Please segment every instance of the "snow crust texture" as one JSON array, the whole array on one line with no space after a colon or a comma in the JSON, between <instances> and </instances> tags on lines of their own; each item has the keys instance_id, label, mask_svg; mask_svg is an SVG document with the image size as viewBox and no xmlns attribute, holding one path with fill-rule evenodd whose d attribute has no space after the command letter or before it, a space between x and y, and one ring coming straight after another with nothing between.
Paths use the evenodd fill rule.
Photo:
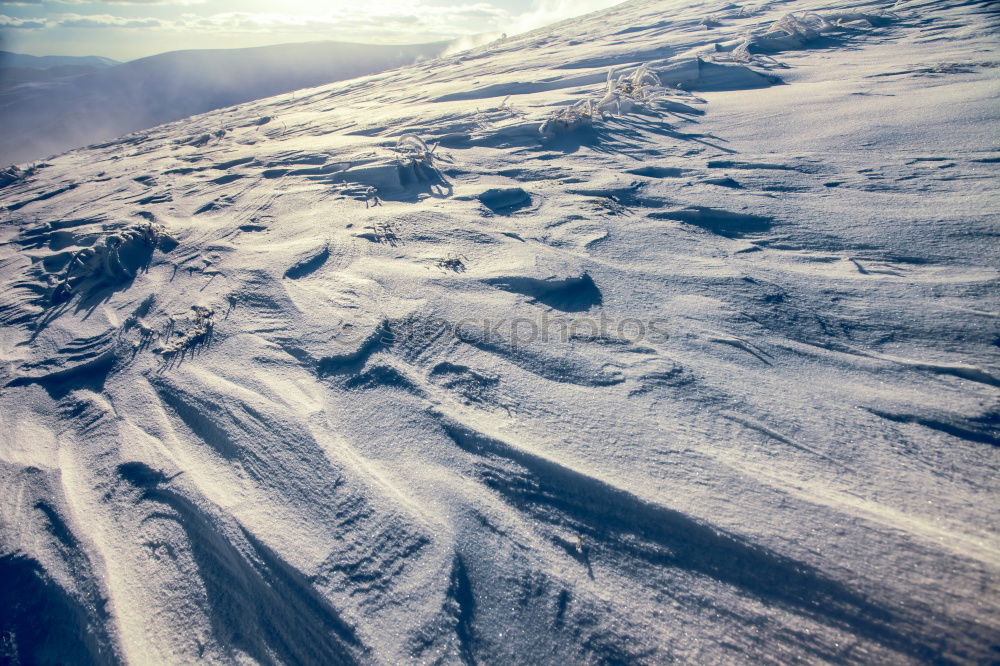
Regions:
<instances>
[{"instance_id":1,"label":"snow crust texture","mask_svg":"<svg viewBox=\"0 0 1000 666\"><path fill-rule=\"evenodd\" d=\"M0 196L0 656L14 663L519 663L988 663L998 657L998 491L997 176L997 13L988 1L635 2L451 57L212 112L3 172Z\"/></svg>"}]
</instances>

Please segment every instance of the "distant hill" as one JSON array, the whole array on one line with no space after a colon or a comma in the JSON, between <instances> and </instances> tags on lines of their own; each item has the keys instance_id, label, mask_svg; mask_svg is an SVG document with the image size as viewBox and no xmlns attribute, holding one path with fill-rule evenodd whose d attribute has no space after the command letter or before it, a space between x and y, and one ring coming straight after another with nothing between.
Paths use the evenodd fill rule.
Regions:
<instances>
[{"instance_id":1,"label":"distant hill","mask_svg":"<svg viewBox=\"0 0 1000 666\"><path fill-rule=\"evenodd\" d=\"M51 81L95 72L121 63L115 60L98 56L36 56L0 51L0 91L19 85Z\"/></svg>"},{"instance_id":2,"label":"distant hill","mask_svg":"<svg viewBox=\"0 0 1000 666\"><path fill-rule=\"evenodd\" d=\"M5 130L0 137L0 164L29 161L207 111L281 93L392 69L443 52L447 43L411 45L367 45L336 42L314 42L239 49L193 50L169 52L54 80L33 79L19 85L0 86L0 124ZM7 63L25 69L21 59L35 57L14 55Z\"/></svg>"},{"instance_id":3,"label":"distant hill","mask_svg":"<svg viewBox=\"0 0 1000 666\"><path fill-rule=\"evenodd\" d=\"M43 70L58 67L70 66L100 68L110 67L121 63L115 60L99 56L35 56L4 51L0 51L0 68L18 68Z\"/></svg>"},{"instance_id":4,"label":"distant hill","mask_svg":"<svg viewBox=\"0 0 1000 666\"><path fill-rule=\"evenodd\" d=\"M100 67L81 65L61 65L43 69L27 67L0 67L0 90L31 83L43 82L91 73L97 71Z\"/></svg>"}]
</instances>

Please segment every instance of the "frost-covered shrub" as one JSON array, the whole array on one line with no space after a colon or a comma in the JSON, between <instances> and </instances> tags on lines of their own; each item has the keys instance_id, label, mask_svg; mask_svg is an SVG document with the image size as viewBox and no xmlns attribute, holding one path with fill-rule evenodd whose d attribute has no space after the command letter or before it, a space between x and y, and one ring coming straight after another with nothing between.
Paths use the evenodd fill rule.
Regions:
<instances>
[{"instance_id":1,"label":"frost-covered shrub","mask_svg":"<svg viewBox=\"0 0 1000 666\"><path fill-rule=\"evenodd\" d=\"M770 26L765 32L757 34L748 32L731 52L732 59L738 62L751 63L757 56L750 51L755 48L766 51L776 51L802 48L808 42L816 39L824 33L841 30L868 28L892 21L896 17L891 14L868 14L857 12L846 11L832 13L822 16L813 12L787 14Z\"/></svg>"},{"instance_id":2,"label":"frost-covered shrub","mask_svg":"<svg viewBox=\"0 0 1000 666\"><path fill-rule=\"evenodd\" d=\"M507 113L514 115L517 113L513 106L509 104L510 96L508 94L496 108L495 111Z\"/></svg>"},{"instance_id":3,"label":"frost-covered shrub","mask_svg":"<svg viewBox=\"0 0 1000 666\"><path fill-rule=\"evenodd\" d=\"M510 128L510 121L515 120L525 115L524 111L516 108L510 103L510 95L507 95L496 107L488 108L484 110L477 110L475 121L475 125L478 130L495 134L497 129L496 123L506 123L505 128Z\"/></svg>"},{"instance_id":4,"label":"frost-covered shrub","mask_svg":"<svg viewBox=\"0 0 1000 666\"><path fill-rule=\"evenodd\" d=\"M207 343L210 339L214 330L214 310L204 306L196 305L191 308L192 312L187 330L183 332L176 331L176 335L165 344L154 350L155 353L167 358L186 351L201 344Z\"/></svg>"},{"instance_id":5,"label":"frost-covered shrub","mask_svg":"<svg viewBox=\"0 0 1000 666\"><path fill-rule=\"evenodd\" d=\"M11 165L8 167L0 170L0 188L4 187L26 178L34 174L37 169L34 165L26 169L22 169L15 165Z\"/></svg>"},{"instance_id":6,"label":"frost-covered shrub","mask_svg":"<svg viewBox=\"0 0 1000 666\"><path fill-rule=\"evenodd\" d=\"M764 35L784 34L798 37L805 41L816 39L821 33L829 30L835 26L816 13L809 12L801 14L789 13L774 23Z\"/></svg>"},{"instance_id":7,"label":"frost-covered shrub","mask_svg":"<svg viewBox=\"0 0 1000 666\"><path fill-rule=\"evenodd\" d=\"M750 50L756 48L767 51L777 51L802 48L806 43L819 37L822 32L829 30L834 26L815 13L798 14L790 13L778 20L767 30L760 34L747 33L739 44L733 50L731 56L734 61L745 63L752 63L756 56Z\"/></svg>"},{"instance_id":8,"label":"frost-covered shrub","mask_svg":"<svg viewBox=\"0 0 1000 666\"><path fill-rule=\"evenodd\" d=\"M408 133L400 136L394 149L399 156L401 165L406 166L422 165L423 166L432 167L434 162L437 145L429 148L425 141L415 134Z\"/></svg>"},{"instance_id":9,"label":"frost-covered shrub","mask_svg":"<svg viewBox=\"0 0 1000 666\"><path fill-rule=\"evenodd\" d=\"M106 283L116 284L133 279L140 268L146 264L153 250L158 247L167 252L178 244L161 225L148 222L128 226L100 238L93 246L79 250L69 261L51 298L56 303L70 299L86 282L94 285Z\"/></svg>"},{"instance_id":10,"label":"frost-covered shrub","mask_svg":"<svg viewBox=\"0 0 1000 666\"><path fill-rule=\"evenodd\" d=\"M632 112L635 108L645 106L656 100L662 92L662 84L658 76L650 70L647 65L643 64L634 70L631 74L614 77L614 67L608 72L605 96L595 104L596 108L602 116L608 114L614 115Z\"/></svg>"},{"instance_id":11,"label":"frost-covered shrub","mask_svg":"<svg viewBox=\"0 0 1000 666\"><path fill-rule=\"evenodd\" d=\"M722 23L718 16L714 14L706 16L699 22L699 25L707 29L711 29L722 25Z\"/></svg>"},{"instance_id":12,"label":"frost-covered shrub","mask_svg":"<svg viewBox=\"0 0 1000 666\"><path fill-rule=\"evenodd\" d=\"M468 261L463 255L449 254L447 257L438 259L434 262L437 267L446 270L456 272L464 272L466 269L465 261Z\"/></svg>"},{"instance_id":13,"label":"frost-covered shrub","mask_svg":"<svg viewBox=\"0 0 1000 666\"><path fill-rule=\"evenodd\" d=\"M609 71L608 80L609 90L613 88L625 95L640 99L650 98L651 93L660 89L662 84L658 76L650 70L646 64L642 64L629 75L623 75L612 85L614 70Z\"/></svg>"},{"instance_id":14,"label":"frost-covered shrub","mask_svg":"<svg viewBox=\"0 0 1000 666\"><path fill-rule=\"evenodd\" d=\"M589 98L580 101L570 107L566 107L553 113L541 124L539 131L543 137L550 138L561 133L570 132L585 127L591 127L595 116L600 114Z\"/></svg>"},{"instance_id":15,"label":"frost-covered shrub","mask_svg":"<svg viewBox=\"0 0 1000 666\"><path fill-rule=\"evenodd\" d=\"M400 136L394 149L397 154L400 183L433 181L438 175L437 168L435 162L438 158L435 152L438 146L428 147L425 141L415 134L409 133Z\"/></svg>"},{"instance_id":16,"label":"frost-covered shrub","mask_svg":"<svg viewBox=\"0 0 1000 666\"><path fill-rule=\"evenodd\" d=\"M609 71L604 95L596 100L589 98L579 101L575 104L552 113L542 124L539 129L543 137L550 138L557 134L591 126L595 120L603 119L608 115L628 114L638 108L648 106L662 94L662 82L644 63L630 73L615 77L614 67Z\"/></svg>"}]
</instances>

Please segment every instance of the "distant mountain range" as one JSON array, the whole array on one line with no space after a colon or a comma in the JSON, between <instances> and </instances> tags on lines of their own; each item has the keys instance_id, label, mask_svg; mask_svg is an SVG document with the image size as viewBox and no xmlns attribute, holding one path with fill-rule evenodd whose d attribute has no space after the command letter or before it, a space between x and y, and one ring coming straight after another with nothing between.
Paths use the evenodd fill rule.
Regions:
<instances>
[{"instance_id":1,"label":"distant mountain range","mask_svg":"<svg viewBox=\"0 0 1000 666\"><path fill-rule=\"evenodd\" d=\"M0 126L5 127L0 139L0 164L29 161L211 110L300 89L388 70L440 54L448 46L445 42L414 45L368 45L337 42L312 42L239 49L191 50L170 52L123 63L95 56L77 58L57 56L40 57L0 52Z\"/></svg>"},{"instance_id":2,"label":"distant mountain range","mask_svg":"<svg viewBox=\"0 0 1000 666\"><path fill-rule=\"evenodd\" d=\"M69 66L103 68L121 64L120 62L109 58L98 56L35 56L4 51L0 51L0 68L19 68L45 70L53 68Z\"/></svg>"},{"instance_id":3,"label":"distant mountain range","mask_svg":"<svg viewBox=\"0 0 1000 666\"><path fill-rule=\"evenodd\" d=\"M4 51L0 51L0 90L2 90L29 83L45 82L93 72L122 63L111 59L98 56L44 56L40 57Z\"/></svg>"}]
</instances>

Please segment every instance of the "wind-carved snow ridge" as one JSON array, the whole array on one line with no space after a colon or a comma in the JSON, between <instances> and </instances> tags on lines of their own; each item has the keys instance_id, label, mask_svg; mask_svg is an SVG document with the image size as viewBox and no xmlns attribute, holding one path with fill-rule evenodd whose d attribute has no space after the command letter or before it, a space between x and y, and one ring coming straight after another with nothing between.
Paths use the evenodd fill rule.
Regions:
<instances>
[{"instance_id":1,"label":"wind-carved snow ridge","mask_svg":"<svg viewBox=\"0 0 1000 666\"><path fill-rule=\"evenodd\" d=\"M995 16L987 2L690 3L637 0L597 14L412 66L203 114L0 174L0 575L0 656L14 663L640 663L693 662L980 663L994 657L1000 543L995 524L999 368L995 252L998 151L983 138L995 119Z\"/></svg>"}]
</instances>

